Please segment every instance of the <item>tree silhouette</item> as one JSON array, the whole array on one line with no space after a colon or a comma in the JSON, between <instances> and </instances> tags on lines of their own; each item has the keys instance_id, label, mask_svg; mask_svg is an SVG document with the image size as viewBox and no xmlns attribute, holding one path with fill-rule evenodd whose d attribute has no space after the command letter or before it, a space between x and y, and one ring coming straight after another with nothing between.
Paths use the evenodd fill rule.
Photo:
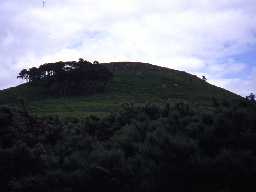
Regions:
<instances>
[{"instance_id":1,"label":"tree silhouette","mask_svg":"<svg viewBox=\"0 0 256 192\"><path fill-rule=\"evenodd\" d=\"M81 63L83 63L85 60L83 58L79 58L78 62Z\"/></svg>"},{"instance_id":2,"label":"tree silhouette","mask_svg":"<svg viewBox=\"0 0 256 192\"><path fill-rule=\"evenodd\" d=\"M107 83L113 76L111 72L104 66L99 64L99 62L94 62L94 64L90 63L90 62L80 58L78 62L74 61L63 62L61 61L54 63L50 63L44 64L38 67L39 68L33 67L28 70L24 68L17 77L22 79L29 80L29 82L39 84L43 86L47 86L51 93L58 93L59 95L76 94L90 94L95 93L100 91L104 91L105 87Z\"/></svg>"},{"instance_id":3,"label":"tree silhouette","mask_svg":"<svg viewBox=\"0 0 256 192\"><path fill-rule=\"evenodd\" d=\"M27 69L23 69L18 75L17 78L19 78L23 79L27 81L29 78L28 70Z\"/></svg>"},{"instance_id":4,"label":"tree silhouette","mask_svg":"<svg viewBox=\"0 0 256 192\"><path fill-rule=\"evenodd\" d=\"M246 100L250 101L251 102L255 102L255 95L252 93L251 92L249 96L246 96Z\"/></svg>"}]
</instances>

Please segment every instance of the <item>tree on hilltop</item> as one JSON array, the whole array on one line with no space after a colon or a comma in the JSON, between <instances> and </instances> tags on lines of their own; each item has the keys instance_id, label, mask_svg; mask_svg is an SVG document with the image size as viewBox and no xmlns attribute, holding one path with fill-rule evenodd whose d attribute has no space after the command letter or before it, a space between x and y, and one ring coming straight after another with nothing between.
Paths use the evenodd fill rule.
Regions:
<instances>
[{"instance_id":1,"label":"tree on hilltop","mask_svg":"<svg viewBox=\"0 0 256 192\"><path fill-rule=\"evenodd\" d=\"M61 95L72 94L79 94L84 93L89 94L99 92L104 90L107 83L113 76L111 72L104 66L97 63L93 64L81 58L80 58L78 62L74 61L50 63L44 64L37 68L33 67L29 69L23 69L17 77L22 79L29 80L29 82L39 84L48 88L54 93L56 92Z\"/></svg>"},{"instance_id":2,"label":"tree on hilltop","mask_svg":"<svg viewBox=\"0 0 256 192\"><path fill-rule=\"evenodd\" d=\"M250 101L251 102L255 102L255 95L252 93L251 92L249 96L246 96L246 100Z\"/></svg>"}]
</instances>

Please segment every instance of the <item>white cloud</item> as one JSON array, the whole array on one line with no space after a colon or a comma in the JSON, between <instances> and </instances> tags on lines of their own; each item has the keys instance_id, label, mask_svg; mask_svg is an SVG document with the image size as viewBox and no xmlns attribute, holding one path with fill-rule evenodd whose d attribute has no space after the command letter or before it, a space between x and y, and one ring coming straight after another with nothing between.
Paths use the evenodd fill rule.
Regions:
<instances>
[{"instance_id":1,"label":"white cloud","mask_svg":"<svg viewBox=\"0 0 256 192\"><path fill-rule=\"evenodd\" d=\"M217 84L241 94L249 90L256 91L255 87L249 82L253 80L238 75L250 66L240 61L236 61L233 57L249 50L256 42L255 36L256 32L256 4L254 0L175 0L171 1L165 0L107 0L48 0L44 9L40 1L30 0L22 3L17 0L0 2L0 24L4 26L0 33L0 51L1 67L7 68L1 78L0 88L8 87L12 83L17 83L12 80L21 68L58 60L73 60L82 57L89 60L110 61L142 61L199 74L206 74ZM237 81L242 82L243 86L237 86ZM228 77L233 74L232 78Z\"/></svg>"}]
</instances>

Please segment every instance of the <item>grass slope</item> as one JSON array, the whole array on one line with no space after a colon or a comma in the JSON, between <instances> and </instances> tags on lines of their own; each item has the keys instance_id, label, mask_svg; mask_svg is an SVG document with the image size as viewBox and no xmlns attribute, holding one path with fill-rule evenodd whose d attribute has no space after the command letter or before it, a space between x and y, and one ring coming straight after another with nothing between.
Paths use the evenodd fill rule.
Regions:
<instances>
[{"instance_id":1,"label":"grass slope","mask_svg":"<svg viewBox=\"0 0 256 192\"><path fill-rule=\"evenodd\" d=\"M114 111L119 108L122 103L132 102L136 104L147 103L147 102L162 103L167 101L171 103L183 101L192 103L197 106L211 107L212 99L215 98L218 100L240 100L241 97L203 81L199 78L193 75L183 72L157 66L145 63L125 62L114 62L110 63L103 63L106 67L114 73L114 77L107 87L105 93L84 97L66 97L58 98L48 95L45 88L33 86L29 84L23 84L16 87L0 91L0 105L7 104L16 104L19 98L24 99L33 113L40 116L51 115L58 115L66 117L74 116L77 117L82 117L91 114L102 115Z\"/></svg>"}]
</instances>

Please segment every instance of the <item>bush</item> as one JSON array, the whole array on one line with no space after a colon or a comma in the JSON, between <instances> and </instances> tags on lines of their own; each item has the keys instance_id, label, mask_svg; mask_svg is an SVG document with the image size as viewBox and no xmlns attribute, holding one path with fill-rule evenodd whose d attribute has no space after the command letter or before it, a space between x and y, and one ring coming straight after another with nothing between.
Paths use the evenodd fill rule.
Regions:
<instances>
[{"instance_id":1,"label":"bush","mask_svg":"<svg viewBox=\"0 0 256 192\"><path fill-rule=\"evenodd\" d=\"M192 109L188 104L182 104L161 106L148 104L144 106L137 106L127 103L120 111L103 118L92 116L85 119L71 119L67 120L54 117L40 119L16 109L0 108L0 180L1 191L86 191L121 191L125 192L132 191L210 191L214 192L221 191L239 191L248 189L255 190L254 180L256 173L256 119L255 121L256 111L253 105L238 105L238 106L219 104L215 110L203 111Z\"/></svg>"}]
</instances>

